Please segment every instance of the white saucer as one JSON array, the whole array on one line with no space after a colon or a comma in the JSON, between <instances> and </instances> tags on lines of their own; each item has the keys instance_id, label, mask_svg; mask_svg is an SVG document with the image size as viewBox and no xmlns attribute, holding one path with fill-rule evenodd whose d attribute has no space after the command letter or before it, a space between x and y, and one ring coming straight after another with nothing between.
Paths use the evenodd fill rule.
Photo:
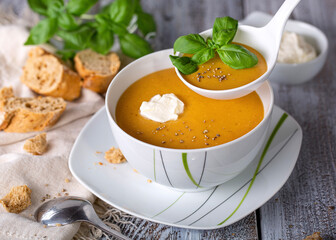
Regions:
<instances>
[{"instance_id":1,"label":"white saucer","mask_svg":"<svg viewBox=\"0 0 336 240\"><path fill-rule=\"evenodd\" d=\"M104 152L113 146L117 147L108 123L104 107L95 114L82 130L73 147L69 160L69 168L76 179L98 197L115 207L135 216L155 222L173 226L195 229L215 229L229 225L243 218L261 206L273 196L284 184L290 175L295 165L300 150L302 139L302 129L290 115L284 122L275 136L260 166L259 171L246 198L242 201L259 162L261 153L245 171L232 180L213 189L202 192L192 193L183 193L164 187L153 182L149 183L146 178L135 171L128 163L120 164L110 164L104 158ZM270 134L281 117L285 112L279 108L274 106L269 133ZM238 206L237 210L232 216L233 212ZM243 203L238 208L239 202Z\"/></svg>"}]
</instances>

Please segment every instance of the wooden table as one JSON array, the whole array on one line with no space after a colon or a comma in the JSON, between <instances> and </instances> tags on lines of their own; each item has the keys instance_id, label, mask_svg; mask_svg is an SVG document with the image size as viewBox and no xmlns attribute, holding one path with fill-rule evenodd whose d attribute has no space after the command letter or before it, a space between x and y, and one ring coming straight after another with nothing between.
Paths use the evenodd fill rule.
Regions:
<instances>
[{"instance_id":1,"label":"wooden table","mask_svg":"<svg viewBox=\"0 0 336 240\"><path fill-rule=\"evenodd\" d=\"M295 86L285 85L273 85L277 105L289 112L299 123L303 129L304 136L300 155L295 168L288 181L279 192L262 207L242 220L228 227L210 231L188 230L154 223L133 217L123 220L131 220L136 226L127 225L122 227L123 234L135 239L302 239L316 231L320 231L323 239L336 239L336 138L336 21L336 0L303 0L294 12L292 18L308 22L318 27L327 34L330 46L328 60L322 71L314 80L304 84ZM155 50L171 48L176 38L181 35L200 32L211 27L216 17L226 16L228 15L237 19L242 19L248 14L254 11L262 11L274 14L283 1L277 0L142 0L145 10L154 14L158 27L157 36L155 40ZM21 0L2 0L0 3L11 4L18 14L28 6ZM100 1L102 5L109 1Z\"/></svg>"}]
</instances>

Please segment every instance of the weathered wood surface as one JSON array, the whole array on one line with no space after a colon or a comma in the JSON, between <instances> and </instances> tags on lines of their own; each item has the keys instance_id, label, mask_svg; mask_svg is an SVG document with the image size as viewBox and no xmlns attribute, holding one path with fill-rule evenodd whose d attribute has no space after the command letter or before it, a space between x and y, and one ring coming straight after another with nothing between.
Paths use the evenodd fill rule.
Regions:
<instances>
[{"instance_id":1,"label":"weathered wood surface","mask_svg":"<svg viewBox=\"0 0 336 240\"><path fill-rule=\"evenodd\" d=\"M276 98L275 103L290 113L299 123L303 129L303 142L299 158L291 177L280 191L260 209L260 218L262 239L301 239L306 235L316 231L320 231L324 239L336 239L336 214L335 210L336 202L336 116L336 69L334 64L336 60L336 44L335 40L336 34L336 2L332 0L325 1L305 0L294 10L293 19L305 21L318 27L328 35L330 47L327 63L322 71L313 81L297 86L273 86ZM279 7L281 1L253 1L245 0L244 5L245 12L260 10L272 13Z\"/></svg>"},{"instance_id":2,"label":"weathered wood surface","mask_svg":"<svg viewBox=\"0 0 336 240\"><path fill-rule=\"evenodd\" d=\"M244 219L228 227L217 230L207 231L187 230L153 223L137 218L126 219L133 222L135 226L129 225L121 227L123 233L135 239L302 239L306 236L316 231L320 231L323 239L336 239L336 147L336 67L334 67L336 60L336 0L303 0L293 13L292 18L312 23L324 31L329 39L330 49L327 63L322 72L312 81L298 86L274 85L276 104L290 113L302 126L304 135L302 149L294 171L285 185L274 197L258 210L258 214L253 213ZM273 14L283 2L278 0L156 0L142 0L145 10L154 14L158 27L157 37L154 41L156 50L170 48L177 37L191 32L196 33L210 28L216 17L228 15L241 20L248 14L256 10L263 11ZM0 3L13 6L17 13L28 7L26 3L20 0L1 0Z\"/></svg>"}]
</instances>

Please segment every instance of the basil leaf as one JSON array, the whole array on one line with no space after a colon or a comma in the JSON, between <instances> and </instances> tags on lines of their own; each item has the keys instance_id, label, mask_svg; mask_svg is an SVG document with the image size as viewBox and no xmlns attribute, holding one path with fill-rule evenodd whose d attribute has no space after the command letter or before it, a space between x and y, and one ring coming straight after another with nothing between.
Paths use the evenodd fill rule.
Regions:
<instances>
[{"instance_id":1,"label":"basil leaf","mask_svg":"<svg viewBox=\"0 0 336 240\"><path fill-rule=\"evenodd\" d=\"M119 37L120 44L122 52L126 55L133 58L138 58L143 56L152 52L152 49L149 43L139 36L135 34L130 34L130 33L123 36Z\"/></svg>"},{"instance_id":2,"label":"basil leaf","mask_svg":"<svg viewBox=\"0 0 336 240\"><path fill-rule=\"evenodd\" d=\"M41 0L28 0L28 3L31 9L36 12L42 15L47 16L47 5Z\"/></svg>"},{"instance_id":3,"label":"basil leaf","mask_svg":"<svg viewBox=\"0 0 336 240\"><path fill-rule=\"evenodd\" d=\"M128 32L125 26L119 23L114 22L110 21L112 22L108 25L110 29L118 35L121 36L125 36L123 35L128 34Z\"/></svg>"},{"instance_id":4,"label":"basil leaf","mask_svg":"<svg viewBox=\"0 0 336 240\"><path fill-rule=\"evenodd\" d=\"M152 15L151 15L147 13L142 12L138 12L137 15L137 22L138 28L145 37L148 33L155 32L156 30L156 26L155 21Z\"/></svg>"},{"instance_id":5,"label":"basil leaf","mask_svg":"<svg viewBox=\"0 0 336 240\"><path fill-rule=\"evenodd\" d=\"M203 48L191 57L191 60L199 65L204 63L211 59L215 56L215 51L213 49L209 48Z\"/></svg>"},{"instance_id":6,"label":"basil leaf","mask_svg":"<svg viewBox=\"0 0 336 240\"><path fill-rule=\"evenodd\" d=\"M94 5L95 5L98 0L69 0L68 4L67 4L66 8L68 11L70 13L76 16L79 16L85 13Z\"/></svg>"},{"instance_id":7,"label":"basil leaf","mask_svg":"<svg viewBox=\"0 0 336 240\"><path fill-rule=\"evenodd\" d=\"M198 66L197 63L193 62L190 57L182 57L174 56L170 55L169 57L173 65L182 73L186 75L196 72L198 70Z\"/></svg>"},{"instance_id":8,"label":"basil leaf","mask_svg":"<svg viewBox=\"0 0 336 240\"><path fill-rule=\"evenodd\" d=\"M149 33L154 32L156 32L156 26L155 21L152 15L145 12L144 12L140 3L140 0L135 0L135 12L137 15L137 24L138 28L143 35L145 36Z\"/></svg>"},{"instance_id":9,"label":"basil leaf","mask_svg":"<svg viewBox=\"0 0 336 240\"><path fill-rule=\"evenodd\" d=\"M126 27L129 24L133 16L135 8L135 4L134 0L116 0L110 5L109 9L109 13L111 20L113 20L115 22L124 24Z\"/></svg>"},{"instance_id":10,"label":"basil leaf","mask_svg":"<svg viewBox=\"0 0 336 240\"><path fill-rule=\"evenodd\" d=\"M219 49L217 51L222 61L226 64L232 68L237 69L249 68L254 66L258 63L258 59L257 56L242 46L234 44L226 44L228 45L224 45Z\"/></svg>"},{"instance_id":11,"label":"basil leaf","mask_svg":"<svg viewBox=\"0 0 336 240\"><path fill-rule=\"evenodd\" d=\"M96 14L95 16L95 20L100 24L103 25L107 25L112 21L109 18L108 14L104 13L99 13L101 14Z\"/></svg>"},{"instance_id":12,"label":"basil leaf","mask_svg":"<svg viewBox=\"0 0 336 240\"><path fill-rule=\"evenodd\" d=\"M114 42L114 37L113 32L109 31L108 27L103 25L102 25L98 27L96 32L95 32L90 40L89 45L91 49L99 53L104 55L108 53L110 50Z\"/></svg>"},{"instance_id":13,"label":"basil leaf","mask_svg":"<svg viewBox=\"0 0 336 240\"><path fill-rule=\"evenodd\" d=\"M31 29L30 34L26 42L25 41L25 45L35 45L47 42L56 32L57 30L57 22L56 18L46 18L38 23L38 24Z\"/></svg>"},{"instance_id":14,"label":"basil leaf","mask_svg":"<svg viewBox=\"0 0 336 240\"><path fill-rule=\"evenodd\" d=\"M65 49L61 50L56 51L56 54L60 56L62 59L66 61L66 60L71 59L75 56L76 52L75 50Z\"/></svg>"},{"instance_id":15,"label":"basil leaf","mask_svg":"<svg viewBox=\"0 0 336 240\"><path fill-rule=\"evenodd\" d=\"M74 17L70 14L66 12L64 12L59 16L58 20L58 24L62 29L67 30L73 30L77 28L78 26L76 21Z\"/></svg>"},{"instance_id":16,"label":"basil leaf","mask_svg":"<svg viewBox=\"0 0 336 240\"><path fill-rule=\"evenodd\" d=\"M56 34L64 40L66 48L68 48L76 50L81 50L86 48L88 44L89 39L90 39L94 32L94 29L86 25L82 25L80 28L74 31L69 31L59 30Z\"/></svg>"},{"instance_id":17,"label":"basil leaf","mask_svg":"<svg viewBox=\"0 0 336 240\"><path fill-rule=\"evenodd\" d=\"M135 3L135 12L137 13L144 12L141 5L140 0L133 0L135 1L134 5Z\"/></svg>"},{"instance_id":18,"label":"basil leaf","mask_svg":"<svg viewBox=\"0 0 336 240\"><path fill-rule=\"evenodd\" d=\"M63 1L59 1L59 0L57 1L51 1L48 5L47 13L49 17L54 18L58 17L63 10L64 5Z\"/></svg>"},{"instance_id":19,"label":"basil leaf","mask_svg":"<svg viewBox=\"0 0 336 240\"><path fill-rule=\"evenodd\" d=\"M174 52L178 52L185 53L193 54L197 52L202 49L207 47L207 45L204 39L198 34L190 34L188 35L179 37L175 42L174 45Z\"/></svg>"},{"instance_id":20,"label":"basil leaf","mask_svg":"<svg viewBox=\"0 0 336 240\"><path fill-rule=\"evenodd\" d=\"M222 18L216 18L213 28L213 40L216 44L221 45L227 44L231 42L233 39L237 31L238 27L238 21L230 17L224 17Z\"/></svg>"},{"instance_id":21,"label":"basil leaf","mask_svg":"<svg viewBox=\"0 0 336 240\"><path fill-rule=\"evenodd\" d=\"M112 2L104 6L100 9L100 13L98 14L108 15L109 17L109 12L112 4L114 3Z\"/></svg>"}]
</instances>

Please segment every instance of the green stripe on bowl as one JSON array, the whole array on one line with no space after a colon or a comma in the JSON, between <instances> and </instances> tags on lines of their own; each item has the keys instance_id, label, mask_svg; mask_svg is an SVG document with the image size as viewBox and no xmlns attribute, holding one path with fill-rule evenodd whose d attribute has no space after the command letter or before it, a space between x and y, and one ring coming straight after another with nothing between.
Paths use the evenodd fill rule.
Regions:
<instances>
[{"instance_id":1,"label":"green stripe on bowl","mask_svg":"<svg viewBox=\"0 0 336 240\"><path fill-rule=\"evenodd\" d=\"M203 187L199 185L194 179L190 171L187 160L187 153L182 153L182 160L184 168L189 178L193 183L196 186L200 188L201 188Z\"/></svg>"},{"instance_id":2,"label":"green stripe on bowl","mask_svg":"<svg viewBox=\"0 0 336 240\"><path fill-rule=\"evenodd\" d=\"M262 153L256 169L253 176L248 188L242 199L234 211L224 220L217 225L221 225L224 223L234 215L234 214L239 208L242 204L250 190L254 182L260 167L265 156L276 134L288 116L288 114L287 113L283 113L283 114L276 125L269 138Z\"/></svg>"}]
</instances>

